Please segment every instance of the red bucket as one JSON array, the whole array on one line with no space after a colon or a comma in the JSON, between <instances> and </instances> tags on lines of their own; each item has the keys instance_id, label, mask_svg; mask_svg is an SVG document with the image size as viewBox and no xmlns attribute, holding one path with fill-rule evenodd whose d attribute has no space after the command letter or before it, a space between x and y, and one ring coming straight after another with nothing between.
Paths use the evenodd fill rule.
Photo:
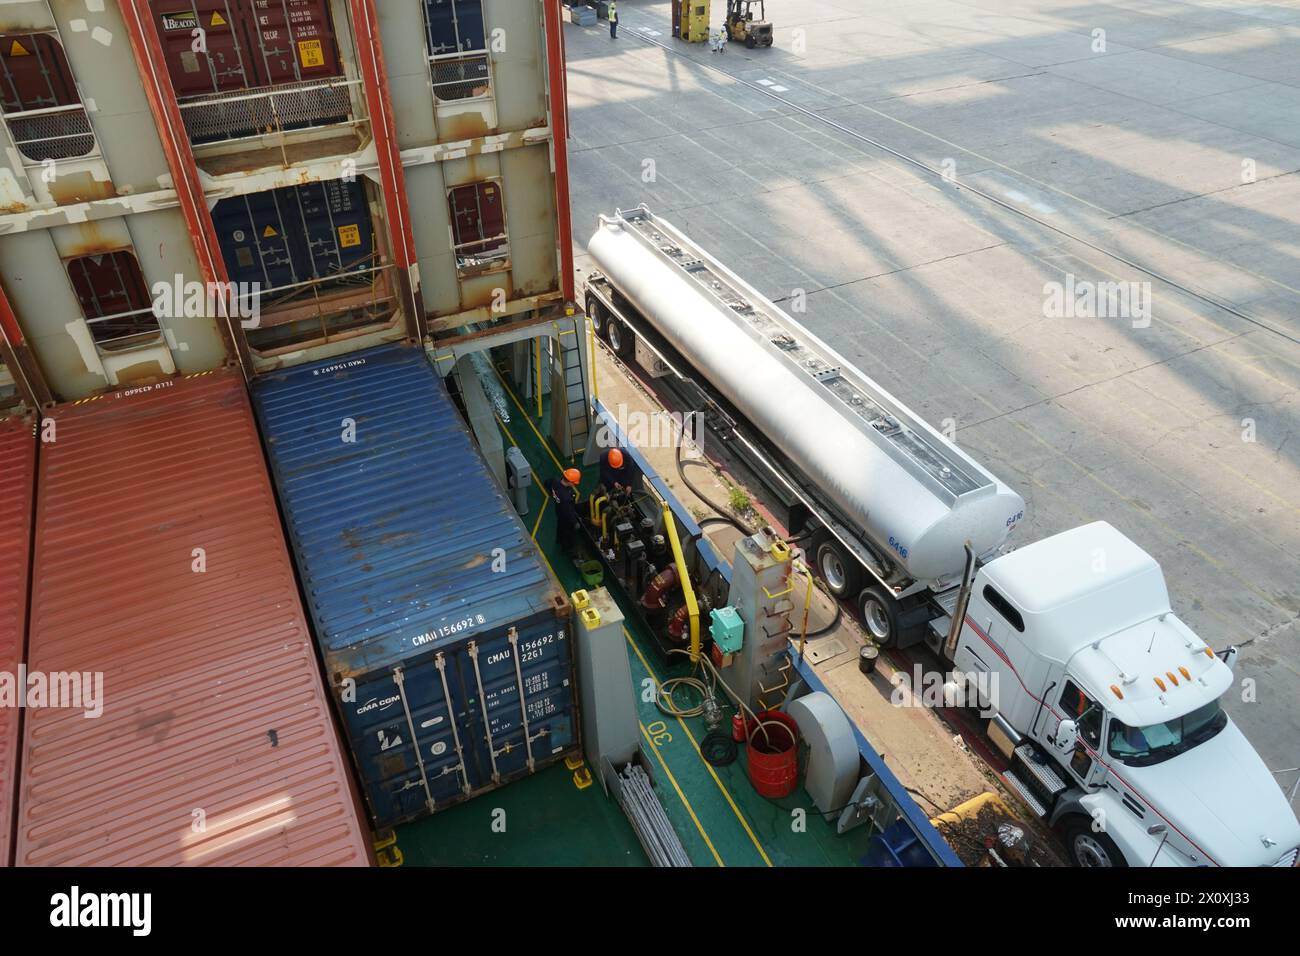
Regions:
<instances>
[{"instance_id":1,"label":"red bucket","mask_svg":"<svg viewBox=\"0 0 1300 956\"><path fill-rule=\"evenodd\" d=\"M748 772L753 786L760 795L769 798L780 798L790 795L796 788L798 780L798 729L795 720L783 712L767 711L758 715L762 726L750 718L746 722L748 731L747 754Z\"/></svg>"}]
</instances>

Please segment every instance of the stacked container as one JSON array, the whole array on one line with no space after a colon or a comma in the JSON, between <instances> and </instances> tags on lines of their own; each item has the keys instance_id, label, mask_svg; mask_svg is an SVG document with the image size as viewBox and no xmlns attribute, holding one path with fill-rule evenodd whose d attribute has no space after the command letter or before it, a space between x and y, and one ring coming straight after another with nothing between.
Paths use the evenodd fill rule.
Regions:
<instances>
[{"instance_id":1,"label":"stacked container","mask_svg":"<svg viewBox=\"0 0 1300 956\"><path fill-rule=\"evenodd\" d=\"M36 449L31 420L21 417L0 419L0 673L16 676L23 658L26 629L33 495ZM17 760L19 748L20 707L0 704L0 866L9 865L17 774Z\"/></svg>"},{"instance_id":2,"label":"stacked container","mask_svg":"<svg viewBox=\"0 0 1300 956\"><path fill-rule=\"evenodd\" d=\"M213 104L216 108L182 110L194 143L247 136L272 128L299 129L343 121L351 110L346 90L327 83L345 75L328 0L193 0L186 6L166 0L151 0L168 73L179 102L196 106ZM278 86L286 95L273 110L268 100L254 96L220 97L220 94L241 94ZM204 45L196 50L195 31L202 31Z\"/></svg>"},{"instance_id":3,"label":"stacked container","mask_svg":"<svg viewBox=\"0 0 1300 956\"><path fill-rule=\"evenodd\" d=\"M375 245L369 207L360 181L332 180L231 197L217 203L213 210L213 221L231 282L259 283L262 289L283 289L315 294L351 282L370 283L367 267L372 265ZM299 288L311 280L318 280L311 290Z\"/></svg>"},{"instance_id":4,"label":"stacked container","mask_svg":"<svg viewBox=\"0 0 1300 956\"><path fill-rule=\"evenodd\" d=\"M16 857L17 865L365 865L368 843L325 695L243 382L236 373L222 371L125 391L49 412L56 430L40 457L28 666L31 673L76 675L82 693L53 706L26 710Z\"/></svg>"},{"instance_id":5,"label":"stacked container","mask_svg":"<svg viewBox=\"0 0 1300 956\"><path fill-rule=\"evenodd\" d=\"M568 602L467 431L444 386L420 350L395 344L265 375L254 382L254 397L316 635L374 821L379 828L405 822L545 766L578 746Z\"/></svg>"}]
</instances>

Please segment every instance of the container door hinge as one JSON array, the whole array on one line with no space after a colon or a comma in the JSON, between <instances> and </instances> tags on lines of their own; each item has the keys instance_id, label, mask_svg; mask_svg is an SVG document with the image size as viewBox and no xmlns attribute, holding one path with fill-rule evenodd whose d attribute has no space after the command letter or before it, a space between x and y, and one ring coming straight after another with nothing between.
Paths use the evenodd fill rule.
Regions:
<instances>
[{"instance_id":1,"label":"container door hinge","mask_svg":"<svg viewBox=\"0 0 1300 956\"><path fill-rule=\"evenodd\" d=\"M511 645L515 668L527 756L527 762L530 773L535 770L535 761L532 748L532 740L528 717L527 708L526 692L523 680L518 647L518 629L512 626L508 633L508 639Z\"/></svg>"},{"instance_id":2,"label":"container door hinge","mask_svg":"<svg viewBox=\"0 0 1300 956\"><path fill-rule=\"evenodd\" d=\"M496 760L497 754L492 735L488 710L488 704L484 690L478 659L478 651L477 642L471 641L468 646L468 652L473 664L479 700L482 712L483 725L492 767L492 777L493 783L499 783L501 779Z\"/></svg>"},{"instance_id":3,"label":"container door hinge","mask_svg":"<svg viewBox=\"0 0 1300 956\"><path fill-rule=\"evenodd\" d=\"M444 700L458 761L457 766L453 769L460 772L462 779L462 791L467 795L472 791L465 766L464 755L447 679L445 658L443 652L438 652L435 659L435 666L439 673L444 695Z\"/></svg>"},{"instance_id":4,"label":"container door hinge","mask_svg":"<svg viewBox=\"0 0 1300 956\"><path fill-rule=\"evenodd\" d=\"M426 795L426 806L432 813L435 807L422 754L422 750L417 736L406 693L404 687L404 673L400 666L393 669L393 681L397 686L417 762L420 772L422 785Z\"/></svg>"}]
</instances>

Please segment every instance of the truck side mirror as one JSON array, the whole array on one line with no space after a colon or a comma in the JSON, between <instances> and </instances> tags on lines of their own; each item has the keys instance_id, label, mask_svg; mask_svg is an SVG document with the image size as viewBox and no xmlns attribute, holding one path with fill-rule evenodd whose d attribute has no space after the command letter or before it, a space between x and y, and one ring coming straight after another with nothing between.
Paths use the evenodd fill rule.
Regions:
<instances>
[{"instance_id":1,"label":"truck side mirror","mask_svg":"<svg viewBox=\"0 0 1300 956\"><path fill-rule=\"evenodd\" d=\"M1065 719L1058 724L1053 741L1053 745L1061 754L1066 755L1072 754L1076 747L1078 740L1078 727L1076 721Z\"/></svg>"}]
</instances>

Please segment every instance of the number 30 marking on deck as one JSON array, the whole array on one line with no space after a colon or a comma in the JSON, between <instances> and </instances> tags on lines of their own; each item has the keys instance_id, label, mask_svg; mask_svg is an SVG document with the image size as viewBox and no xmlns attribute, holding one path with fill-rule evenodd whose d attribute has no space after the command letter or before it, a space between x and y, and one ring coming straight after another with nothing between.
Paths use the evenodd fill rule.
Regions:
<instances>
[{"instance_id":1,"label":"number 30 marking on deck","mask_svg":"<svg viewBox=\"0 0 1300 956\"><path fill-rule=\"evenodd\" d=\"M672 741L672 737L670 732L668 732L666 724L661 720L657 720L648 725L646 729L653 743L657 746L661 746Z\"/></svg>"}]
</instances>

